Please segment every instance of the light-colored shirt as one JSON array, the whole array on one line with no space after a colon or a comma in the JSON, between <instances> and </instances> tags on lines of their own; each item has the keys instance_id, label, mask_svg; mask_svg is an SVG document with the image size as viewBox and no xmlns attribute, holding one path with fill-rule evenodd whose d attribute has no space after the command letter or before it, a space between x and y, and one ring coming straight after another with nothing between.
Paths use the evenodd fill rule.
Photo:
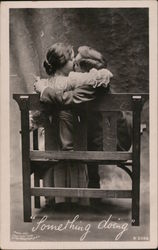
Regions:
<instances>
[{"instance_id":1,"label":"light-colored shirt","mask_svg":"<svg viewBox=\"0 0 158 250\"><path fill-rule=\"evenodd\" d=\"M64 91L62 92L73 90L79 87L86 86L91 86L95 88L101 86L106 88L108 85L110 81L110 79L113 75L112 74L109 70L105 69L98 70L96 69L91 69L90 72L80 73L82 72L70 72L68 76L58 75L56 75L48 79L39 79L37 84L41 84L41 97L43 93L43 92L46 87L50 87L54 89L54 91L58 92L59 91Z\"/></svg>"}]
</instances>

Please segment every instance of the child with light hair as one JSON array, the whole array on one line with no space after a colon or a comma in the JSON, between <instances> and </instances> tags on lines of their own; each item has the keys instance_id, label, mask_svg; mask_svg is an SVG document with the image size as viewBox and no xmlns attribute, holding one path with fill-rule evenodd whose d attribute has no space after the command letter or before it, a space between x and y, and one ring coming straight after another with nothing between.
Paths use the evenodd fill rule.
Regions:
<instances>
[{"instance_id":1,"label":"child with light hair","mask_svg":"<svg viewBox=\"0 0 158 250\"><path fill-rule=\"evenodd\" d=\"M107 67L107 62L101 53L92 48L88 46L82 46L78 48L78 53L75 59L75 71L78 72L89 72L92 68L99 70Z\"/></svg>"},{"instance_id":2,"label":"child with light hair","mask_svg":"<svg viewBox=\"0 0 158 250\"><path fill-rule=\"evenodd\" d=\"M100 70L107 67L107 62L101 53L92 48L88 46L82 46L78 48L78 53L75 59L75 63L74 67L76 71L81 72L89 72L95 69ZM102 119L102 115L97 112L90 112L88 118L88 150L93 151L103 151ZM131 140L132 122L132 118L130 112L119 112L119 117L117 123L117 149L120 151L127 151L130 149L132 141ZM94 163L90 163L92 164L88 164L88 173L89 181L88 188L100 188L100 180L98 164ZM113 93L112 86L108 84L107 88L102 88L103 84L100 88L96 89L96 98L98 98L102 95L109 93ZM102 209L101 199L91 199L91 205L94 207L95 211Z\"/></svg>"}]
</instances>

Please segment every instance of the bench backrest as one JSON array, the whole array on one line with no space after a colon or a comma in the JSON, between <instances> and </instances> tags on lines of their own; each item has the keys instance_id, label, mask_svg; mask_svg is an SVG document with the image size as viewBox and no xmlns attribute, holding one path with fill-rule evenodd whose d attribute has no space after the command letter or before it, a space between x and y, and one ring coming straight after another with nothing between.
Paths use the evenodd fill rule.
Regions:
<instances>
[{"instance_id":1,"label":"bench backrest","mask_svg":"<svg viewBox=\"0 0 158 250\"><path fill-rule=\"evenodd\" d=\"M73 112L76 114L74 120L74 150L78 150L80 151L87 150L87 122L89 115L94 115L101 112L102 120L103 149L103 151L115 151L117 146L117 122L120 111L131 111L133 120L133 143L137 146L139 138L140 128L140 115L142 107L144 103L148 98L148 94L107 94L95 100L85 104L73 106ZM24 136L26 141L25 144L30 145L30 140L25 138L28 137L29 138L29 110L39 110L43 109L43 105L41 104L39 99L39 95L35 94L14 94L13 97L17 102L21 111L21 113L22 139ZM45 125L45 150L56 150L57 148L55 140L57 133L57 128L51 128L51 125L48 121ZM34 132L34 149L38 149L38 145L37 132ZM79 115L80 123L76 119L78 113Z\"/></svg>"}]
</instances>

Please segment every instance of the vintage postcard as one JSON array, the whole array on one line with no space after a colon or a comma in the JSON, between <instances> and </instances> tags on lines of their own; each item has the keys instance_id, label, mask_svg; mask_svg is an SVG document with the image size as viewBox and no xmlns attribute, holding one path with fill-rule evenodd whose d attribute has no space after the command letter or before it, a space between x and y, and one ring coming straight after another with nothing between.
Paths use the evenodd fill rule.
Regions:
<instances>
[{"instance_id":1,"label":"vintage postcard","mask_svg":"<svg viewBox=\"0 0 158 250\"><path fill-rule=\"evenodd\" d=\"M1 83L0 87L1 117L1 222L0 245L1 249L146 249L156 249L157 245L157 1L145 1L7 1L1 1Z\"/></svg>"}]
</instances>

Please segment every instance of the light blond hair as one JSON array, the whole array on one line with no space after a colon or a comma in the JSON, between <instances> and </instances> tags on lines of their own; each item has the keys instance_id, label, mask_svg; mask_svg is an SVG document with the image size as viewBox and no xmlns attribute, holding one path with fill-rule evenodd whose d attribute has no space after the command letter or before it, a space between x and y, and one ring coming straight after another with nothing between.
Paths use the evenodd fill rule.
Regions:
<instances>
[{"instance_id":1,"label":"light blond hair","mask_svg":"<svg viewBox=\"0 0 158 250\"><path fill-rule=\"evenodd\" d=\"M99 69L104 68L106 68L107 64L106 60L105 59L101 53L94 49L88 46L82 46L78 48L78 53L80 56L80 58L78 62L80 65L80 67L86 71L88 71L93 68Z\"/></svg>"}]
</instances>

